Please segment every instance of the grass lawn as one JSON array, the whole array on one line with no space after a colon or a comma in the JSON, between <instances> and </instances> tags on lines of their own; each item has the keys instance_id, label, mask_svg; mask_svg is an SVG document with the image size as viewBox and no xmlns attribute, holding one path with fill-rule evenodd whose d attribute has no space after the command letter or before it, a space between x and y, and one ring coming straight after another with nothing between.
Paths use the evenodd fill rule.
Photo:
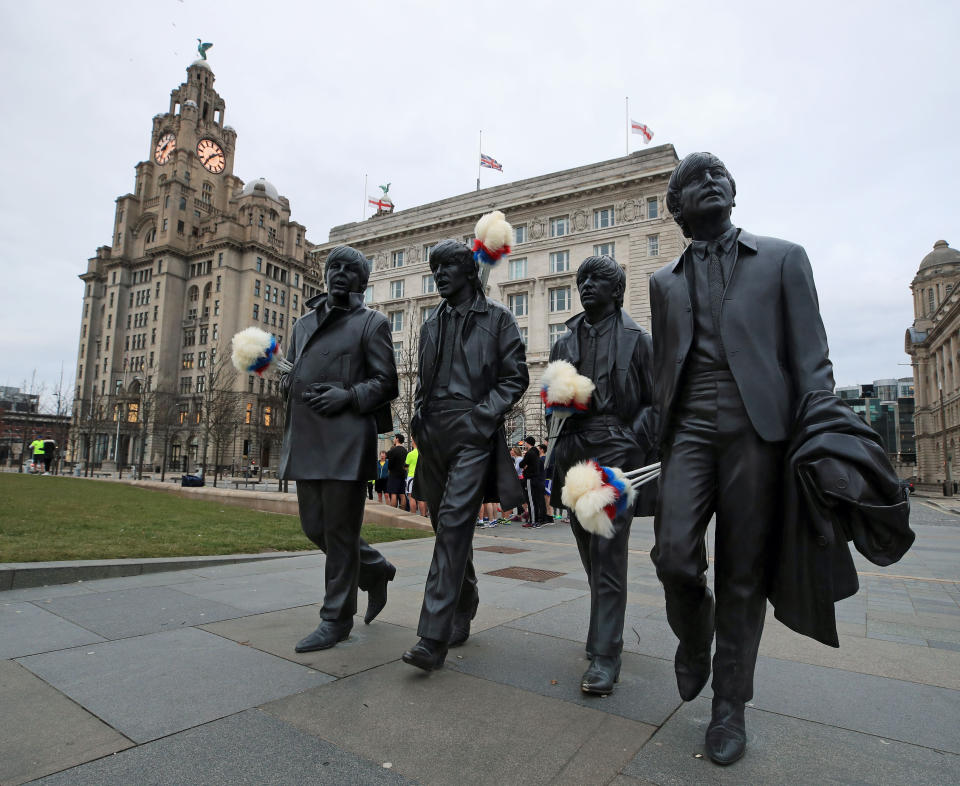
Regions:
<instances>
[{"instance_id":1,"label":"grass lawn","mask_svg":"<svg viewBox=\"0 0 960 786\"><path fill-rule=\"evenodd\" d=\"M298 517L256 511L212 502L186 499L168 493L112 483L65 477L0 473L0 562L58 561L62 560L189 556L315 549L302 533ZM365 524L361 534L371 543L430 536L430 531L394 528Z\"/></svg>"}]
</instances>

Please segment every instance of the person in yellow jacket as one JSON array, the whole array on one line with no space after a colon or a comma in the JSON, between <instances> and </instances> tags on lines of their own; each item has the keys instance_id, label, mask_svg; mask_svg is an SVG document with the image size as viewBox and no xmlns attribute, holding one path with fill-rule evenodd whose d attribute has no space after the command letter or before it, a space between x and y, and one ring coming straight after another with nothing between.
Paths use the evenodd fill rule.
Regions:
<instances>
[{"instance_id":1,"label":"person in yellow jacket","mask_svg":"<svg viewBox=\"0 0 960 786\"><path fill-rule=\"evenodd\" d=\"M32 449L34 468L34 472L42 472L43 461L45 452L44 441L37 436L30 444L30 448Z\"/></svg>"}]
</instances>

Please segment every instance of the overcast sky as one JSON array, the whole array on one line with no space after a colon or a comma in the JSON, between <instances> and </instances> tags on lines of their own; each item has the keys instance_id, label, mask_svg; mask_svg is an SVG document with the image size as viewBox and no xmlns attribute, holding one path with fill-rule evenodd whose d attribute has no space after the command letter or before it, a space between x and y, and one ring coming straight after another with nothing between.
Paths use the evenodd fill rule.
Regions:
<instances>
[{"instance_id":1,"label":"overcast sky","mask_svg":"<svg viewBox=\"0 0 960 786\"><path fill-rule=\"evenodd\" d=\"M238 131L235 173L246 181L263 175L276 185L313 242L325 242L330 226L362 218L365 172L371 195L388 180L398 210L469 191L476 183L479 128L485 152L504 164L503 174L484 169L482 185L494 185L624 155L625 96L633 118L652 127L656 143L673 143L679 155L706 148L722 157L738 183L734 222L756 233L783 237L805 245L813 265L838 385L910 374L902 338L913 317L909 286L922 258L940 237L960 248L957 190L960 91L957 39L960 5L954 2L886 2L724 3L633 0L576 2L242 2L16 2L0 0L3 119L0 123L0 264L6 289L0 358L0 384L19 386L33 374L52 387L62 371L69 389L74 380L83 289L78 277L99 245L110 244L116 197L134 190L134 164L149 157L152 116L167 111L170 91L183 81L199 37L214 44L208 55L226 110L225 122Z\"/></svg>"}]
</instances>

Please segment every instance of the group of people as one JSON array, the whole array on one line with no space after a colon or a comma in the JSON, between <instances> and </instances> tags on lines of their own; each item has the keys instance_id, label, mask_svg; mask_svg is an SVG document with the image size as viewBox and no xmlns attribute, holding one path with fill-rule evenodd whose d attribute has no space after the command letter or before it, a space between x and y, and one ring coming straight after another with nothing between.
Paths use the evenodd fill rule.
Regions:
<instances>
[{"instance_id":1,"label":"group of people","mask_svg":"<svg viewBox=\"0 0 960 786\"><path fill-rule=\"evenodd\" d=\"M30 468L30 472L37 474L49 475L52 463L56 453L56 443L50 439L42 440L38 434L29 445L29 450L31 451L32 463Z\"/></svg>"},{"instance_id":2,"label":"group of people","mask_svg":"<svg viewBox=\"0 0 960 786\"><path fill-rule=\"evenodd\" d=\"M405 435L398 432L393 436L393 447L388 451L381 451L377 467L376 479L368 482L368 499L372 501L376 492L378 502L392 507L426 516L426 504L424 500L418 500L414 495L413 487L419 453L415 439L411 440L413 446L409 451L404 447Z\"/></svg>"},{"instance_id":3,"label":"group of people","mask_svg":"<svg viewBox=\"0 0 960 786\"><path fill-rule=\"evenodd\" d=\"M650 279L652 337L622 309L627 275L611 256L587 256L575 276L583 311L573 317L551 351L550 360L566 360L596 385L587 410L569 417L553 447L551 467L544 469L535 439L525 439L519 475L504 435L504 416L529 387L524 343L511 311L485 295L471 248L448 239L434 246L428 260L442 302L422 326L411 436L421 452L408 475L402 434L377 463L376 434L389 430L389 404L399 390L387 317L362 304L371 264L359 251L341 245L330 252L325 265L326 292L308 301L309 310L295 325L286 356L294 369L282 379L289 403L280 476L296 480L303 530L326 554L326 588L319 627L296 645L298 653L328 648L350 635L359 589L367 591L366 624L383 609L396 568L360 538L365 484L375 472L375 489L395 505L405 493L424 503L436 536L418 626L419 640L401 655L405 663L429 671L442 667L449 649L466 643L480 601L471 545L478 515L490 501L509 511L527 506L531 527L546 523L546 474L552 481L551 500L561 500L567 471L584 459L627 470L661 460L661 482L642 488L633 506L611 507L612 537L586 530L570 510L570 524L592 595L585 646L589 664L579 684L583 693L609 695L620 676L627 591L628 540L634 516L655 514L653 561L665 591L667 620L678 639L674 669L680 697L692 701L713 673L712 715L705 737L707 756L720 765L736 761L746 749L744 706L753 696L753 677L768 595L773 583L785 457L798 406L812 395L832 395L834 382L811 269L801 246L738 229L729 220L737 187L723 163L710 153L692 153L670 176L666 205L692 244ZM716 513L715 592L707 588L706 528Z\"/></svg>"}]
</instances>

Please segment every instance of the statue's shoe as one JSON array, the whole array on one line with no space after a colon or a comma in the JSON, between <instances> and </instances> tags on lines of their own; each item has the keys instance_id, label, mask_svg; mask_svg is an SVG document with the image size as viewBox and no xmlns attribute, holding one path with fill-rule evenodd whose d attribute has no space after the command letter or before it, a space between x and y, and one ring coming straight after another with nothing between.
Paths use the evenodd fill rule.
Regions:
<instances>
[{"instance_id":1,"label":"statue's shoe","mask_svg":"<svg viewBox=\"0 0 960 786\"><path fill-rule=\"evenodd\" d=\"M584 674L581 681L581 691L588 694L603 695L608 695L613 692L614 685L619 679L621 660L620 656L594 656L590 666Z\"/></svg>"},{"instance_id":2,"label":"statue's shoe","mask_svg":"<svg viewBox=\"0 0 960 786\"><path fill-rule=\"evenodd\" d=\"M375 585L368 590L368 603L364 618L364 623L368 625L374 620L383 609L387 602L387 584L394 579L396 572L396 566L389 564Z\"/></svg>"},{"instance_id":3,"label":"statue's shoe","mask_svg":"<svg viewBox=\"0 0 960 786\"><path fill-rule=\"evenodd\" d=\"M447 653L447 645L437 640L422 637L417 644L409 650L403 653L402 658L404 662L426 671L433 671L442 667Z\"/></svg>"},{"instance_id":4,"label":"statue's shoe","mask_svg":"<svg viewBox=\"0 0 960 786\"><path fill-rule=\"evenodd\" d=\"M746 746L746 737L744 711L744 702L725 699L714 696L712 703L712 717L705 736L705 743L707 755L714 763L725 766L734 763L744 755Z\"/></svg>"},{"instance_id":5,"label":"statue's shoe","mask_svg":"<svg viewBox=\"0 0 960 786\"><path fill-rule=\"evenodd\" d=\"M352 628L352 623L340 623L324 619L315 631L297 643L294 650L298 653L303 653L331 648L348 637Z\"/></svg>"}]
</instances>

